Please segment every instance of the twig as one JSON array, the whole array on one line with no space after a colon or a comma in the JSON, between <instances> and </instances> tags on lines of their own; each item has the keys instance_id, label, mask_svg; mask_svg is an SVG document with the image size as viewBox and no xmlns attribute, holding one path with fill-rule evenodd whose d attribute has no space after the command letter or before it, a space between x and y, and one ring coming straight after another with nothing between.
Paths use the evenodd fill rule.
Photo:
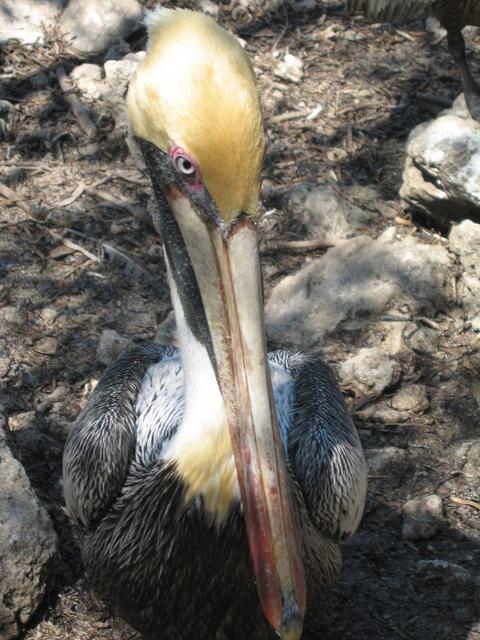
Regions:
<instances>
[{"instance_id":1,"label":"twig","mask_svg":"<svg viewBox=\"0 0 480 640\"><path fill-rule=\"evenodd\" d=\"M96 127L91 118L89 110L84 106L73 92L73 87L68 77L65 68L60 64L56 69L56 74L59 84L70 107L79 125L87 135L89 139L93 139L96 135Z\"/></svg>"},{"instance_id":2,"label":"twig","mask_svg":"<svg viewBox=\"0 0 480 640\"><path fill-rule=\"evenodd\" d=\"M480 502L468 499L459 498L455 496L450 496L450 499L453 503L466 506L469 506L475 509L480 511Z\"/></svg>"},{"instance_id":3,"label":"twig","mask_svg":"<svg viewBox=\"0 0 480 640\"><path fill-rule=\"evenodd\" d=\"M409 34L404 31L397 29L396 28L395 33L399 35L405 39L411 42L416 42L416 38L413 37Z\"/></svg>"},{"instance_id":4,"label":"twig","mask_svg":"<svg viewBox=\"0 0 480 640\"><path fill-rule=\"evenodd\" d=\"M280 240L269 243L262 247L262 253L271 253L278 250L293 251L313 251L321 249L327 250L335 245L328 243L321 239L313 239L311 240L294 240L290 241L284 240L285 241Z\"/></svg>"},{"instance_id":5,"label":"twig","mask_svg":"<svg viewBox=\"0 0 480 640\"><path fill-rule=\"evenodd\" d=\"M453 103L452 100L444 97L431 94L427 93L417 92L416 96L418 100L429 104L435 106L442 108L451 108Z\"/></svg>"},{"instance_id":6,"label":"twig","mask_svg":"<svg viewBox=\"0 0 480 640\"><path fill-rule=\"evenodd\" d=\"M394 108L396 105L392 103L390 104L378 101L373 103L366 103L347 107L336 112L336 117L344 116L345 115L358 112L360 110L371 109L386 108ZM368 116L367 120L378 116ZM355 121L353 125L357 124Z\"/></svg>"},{"instance_id":7,"label":"twig","mask_svg":"<svg viewBox=\"0 0 480 640\"><path fill-rule=\"evenodd\" d=\"M93 262L100 260L96 257L95 261L90 259L86 260L83 264L78 264L71 270L67 273L66 273L64 277L67 278L69 277L78 270L81 269L85 269L91 266Z\"/></svg>"},{"instance_id":8,"label":"twig","mask_svg":"<svg viewBox=\"0 0 480 640\"><path fill-rule=\"evenodd\" d=\"M0 195L6 199L12 201L30 217L37 222L42 223L43 221L37 218L32 209L29 205L24 202L22 197L3 183L0 182Z\"/></svg>"},{"instance_id":9,"label":"twig","mask_svg":"<svg viewBox=\"0 0 480 640\"><path fill-rule=\"evenodd\" d=\"M280 43L283 39L289 27L288 22L287 23L283 28L278 36L275 40L271 47L270 51L272 52L276 50Z\"/></svg>"},{"instance_id":10,"label":"twig","mask_svg":"<svg viewBox=\"0 0 480 640\"><path fill-rule=\"evenodd\" d=\"M91 187L86 187L86 190L90 195L95 196L104 201L115 206L117 208L125 210L133 216L138 218L138 213L133 206L129 203L124 201L120 202L117 198L106 192L97 190L94 185Z\"/></svg>"},{"instance_id":11,"label":"twig","mask_svg":"<svg viewBox=\"0 0 480 640\"><path fill-rule=\"evenodd\" d=\"M388 315L384 315L379 318L380 321L391 322L412 322L424 324L424 325L437 331L442 331L441 327L437 323L430 319L423 316L416 317L411 315L400 316Z\"/></svg>"},{"instance_id":12,"label":"twig","mask_svg":"<svg viewBox=\"0 0 480 640\"><path fill-rule=\"evenodd\" d=\"M55 202L50 208L60 208L65 207L70 205L82 195L85 191L86 186L82 181L70 196L59 202Z\"/></svg>"},{"instance_id":13,"label":"twig","mask_svg":"<svg viewBox=\"0 0 480 640\"><path fill-rule=\"evenodd\" d=\"M54 237L62 242L66 246L70 248L83 254L91 261L99 262L101 258L99 258L84 248L80 245L57 234L51 230L47 228L46 230Z\"/></svg>"},{"instance_id":14,"label":"twig","mask_svg":"<svg viewBox=\"0 0 480 640\"><path fill-rule=\"evenodd\" d=\"M308 110L292 111L281 114L274 116L269 119L269 123L274 124L280 123L291 120L300 119L308 116L313 111L309 108Z\"/></svg>"}]
</instances>

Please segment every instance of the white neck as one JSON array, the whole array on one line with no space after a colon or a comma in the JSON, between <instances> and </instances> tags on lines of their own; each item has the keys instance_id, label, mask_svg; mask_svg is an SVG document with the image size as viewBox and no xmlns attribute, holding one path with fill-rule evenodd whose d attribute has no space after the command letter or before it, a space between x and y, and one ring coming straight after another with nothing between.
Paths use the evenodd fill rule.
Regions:
<instances>
[{"instance_id":1,"label":"white neck","mask_svg":"<svg viewBox=\"0 0 480 640\"><path fill-rule=\"evenodd\" d=\"M191 500L199 495L203 496L206 510L210 512L218 523L224 520L232 501L239 500L239 491L223 401L212 364L206 348L196 339L188 325L173 277L168 268L168 275L171 294L177 326L177 333L184 374L184 387L185 409L183 418L176 434L165 453L166 458L176 462L178 472L186 486L186 499Z\"/></svg>"}]
</instances>

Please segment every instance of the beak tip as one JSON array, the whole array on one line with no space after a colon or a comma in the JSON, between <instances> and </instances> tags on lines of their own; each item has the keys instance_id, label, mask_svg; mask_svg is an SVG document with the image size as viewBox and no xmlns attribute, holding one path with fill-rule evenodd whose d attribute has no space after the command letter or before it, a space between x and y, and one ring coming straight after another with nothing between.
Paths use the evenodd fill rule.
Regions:
<instances>
[{"instance_id":1,"label":"beak tip","mask_svg":"<svg viewBox=\"0 0 480 640\"><path fill-rule=\"evenodd\" d=\"M284 613L280 635L281 640L300 640L303 630L303 617L297 608L289 612L287 611Z\"/></svg>"}]
</instances>

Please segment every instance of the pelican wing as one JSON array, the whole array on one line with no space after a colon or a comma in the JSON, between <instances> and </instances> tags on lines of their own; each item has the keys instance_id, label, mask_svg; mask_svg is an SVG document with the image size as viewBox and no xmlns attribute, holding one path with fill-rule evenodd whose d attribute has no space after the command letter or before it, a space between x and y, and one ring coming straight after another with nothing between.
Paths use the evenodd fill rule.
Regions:
<instances>
[{"instance_id":1,"label":"pelican wing","mask_svg":"<svg viewBox=\"0 0 480 640\"><path fill-rule=\"evenodd\" d=\"M278 351L269 355L280 429L292 472L301 490L308 514L313 524L324 536L333 541L343 541L356 531L361 519L365 500L367 473L365 460L358 436L330 367L320 359L307 354Z\"/></svg>"},{"instance_id":2,"label":"pelican wing","mask_svg":"<svg viewBox=\"0 0 480 640\"><path fill-rule=\"evenodd\" d=\"M163 361L168 369L176 352L174 348L145 345L122 354L117 361L106 370L85 407L73 425L66 444L64 454L64 493L69 514L77 525L91 530L108 511L121 491L128 473L130 463L135 455L137 442L137 420L144 415L142 395L148 387L148 380L152 365L157 365L157 375ZM158 440L162 438L161 425L150 440L141 435L142 453L149 443L158 447Z\"/></svg>"},{"instance_id":3,"label":"pelican wing","mask_svg":"<svg viewBox=\"0 0 480 640\"><path fill-rule=\"evenodd\" d=\"M403 22L413 17L422 11L430 8L433 4L435 0L347 0L347 11L351 12L356 11L361 11L370 19L381 22Z\"/></svg>"}]
</instances>

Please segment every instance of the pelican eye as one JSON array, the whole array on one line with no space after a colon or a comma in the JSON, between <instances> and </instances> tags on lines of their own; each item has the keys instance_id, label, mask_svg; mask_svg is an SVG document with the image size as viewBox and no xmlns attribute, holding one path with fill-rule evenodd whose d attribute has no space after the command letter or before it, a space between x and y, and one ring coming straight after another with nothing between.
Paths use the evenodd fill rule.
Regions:
<instances>
[{"instance_id":1,"label":"pelican eye","mask_svg":"<svg viewBox=\"0 0 480 640\"><path fill-rule=\"evenodd\" d=\"M192 161L188 158L179 154L175 159L174 162L175 167L178 172L187 177L191 178L195 177L196 169Z\"/></svg>"}]
</instances>

